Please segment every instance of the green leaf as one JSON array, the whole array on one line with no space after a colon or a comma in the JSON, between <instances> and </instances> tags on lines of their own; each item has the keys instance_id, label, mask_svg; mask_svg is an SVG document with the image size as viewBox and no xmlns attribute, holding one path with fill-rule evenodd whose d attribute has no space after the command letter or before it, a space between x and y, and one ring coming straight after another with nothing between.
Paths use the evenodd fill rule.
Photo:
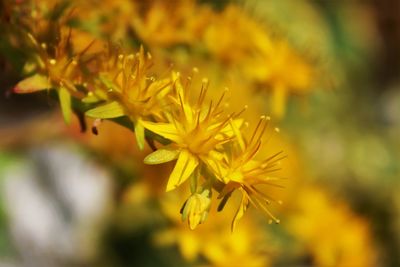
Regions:
<instances>
[{"instance_id":1,"label":"green leaf","mask_svg":"<svg viewBox=\"0 0 400 267\"><path fill-rule=\"evenodd\" d=\"M60 87L59 91L58 92L59 99L61 106L62 113L66 124L70 124L71 120L72 109L71 106L71 96L68 90L64 87Z\"/></svg>"},{"instance_id":2,"label":"green leaf","mask_svg":"<svg viewBox=\"0 0 400 267\"><path fill-rule=\"evenodd\" d=\"M86 112L86 115L93 118L108 119L113 118L120 117L125 115L125 111L122 105L115 101L108 103L97 107Z\"/></svg>"},{"instance_id":3,"label":"green leaf","mask_svg":"<svg viewBox=\"0 0 400 267\"><path fill-rule=\"evenodd\" d=\"M165 163L174 160L178 157L179 153L179 151L165 148L161 148L157 150L145 157L144 162L145 163L151 165Z\"/></svg>"},{"instance_id":4,"label":"green leaf","mask_svg":"<svg viewBox=\"0 0 400 267\"><path fill-rule=\"evenodd\" d=\"M14 88L14 92L17 93L22 94L27 93L31 93L44 90L49 89L52 87L47 77L43 75L37 74L34 75L29 77L19 82Z\"/></svg>"}]
</instances>

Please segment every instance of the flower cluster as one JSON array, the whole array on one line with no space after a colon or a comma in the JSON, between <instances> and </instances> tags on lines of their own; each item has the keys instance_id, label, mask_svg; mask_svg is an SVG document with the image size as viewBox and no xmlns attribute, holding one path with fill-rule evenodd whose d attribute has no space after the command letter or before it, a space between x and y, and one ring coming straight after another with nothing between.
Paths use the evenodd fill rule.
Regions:
<instances>
[{"instance_id":1,"label":"flower cluster","mask_svg":"<svg viewBox=\"0 0 400 267\"><path fill-rule=\"evenodd\" d=\"M152 70L153 57L141 47L137 53L129 53L121 47L95 40L83 42L78 46L71 41L81 32L69 28L62 24L54 26L48 24L38 34L33 31L26 34L30 49L32 49L32 61L27 64L31 70L31 75L17 84L13 90L17 93L28 93L45 90L49 90L57 92L65 122L69 123L73 112L82 114L95 119L96 126L101 120L107 119L119 121L124 120L126 125L134 131L138 147L143 151L146 141L154 151L145 157L144 162L148 164L158 164L177 160L168 180L166 190L170 191L189 181L191 194L181 209L182 218L188 220L191 230L206 220L212 204L212 192L218 192L221 203L217 209L221 210L234 191L239 191L243 196L233 224L242 217L250 203L263 210L275 221L279 222L268 210L271 198L255 187L264 184L272 184L277 178L271 177L280 159L280 153L263 159L255 158L261 146L261 138L267 126L268 118L262 117L253 134L246 139L248 124L240 117L245 108L238 112L230 113L225 112L227 88L216 101L207 101L207 93L209 85L208 79L203 79L199 94L193 93L197 90L191 83L192 77L183 78L180 73L172 70L161 76ZM199 71L194 67L194 74Z\"/></svg>"},{"instance_id":2,"label":"flower cluster","mask_svg":"<svg viewBox=\"0 0 400 267\"><path fill-rule=\"evenodd\" d=\"M74 22L97 36L105 36L114 40L127 39L133 36L136 42L140 42L152 51L175 50L188 50L191 55L195 54L200 55L205 59L233 72L238 71L251 90L257 89L267 92L270 100L270 109L276 119L284 116L288 97L308 95L313 89L317 79L315 64L311 60L292 45L286 38L276 35L253 14L240 5L229 3L220 10L215 9L211 6L194 0L186 0L166 1L162 0L146 1L135 0L111 1L71 1L76 7ZM32 0L39 7L53 5L54 1ZM100 7L95 9L91 8L94 4ZM100 16L105 20L98 21Z\"/></svg>"},{"instance_id":3,"label":"flower cluster","mask_svg":"<svg viewBox=\"0 0 400 267\"><path fill-rule=\"evenodd\" d=\"M196 1L177 1L179 8L175 8L167 1L158 0L145 4L132 21L131 26L132 30L137 33L143 43L150 47L161 48L175 47L184 44L194 51L199 51L219 64L233 71L238 69L251 88L258 88L271 93L271 109L277 119L284 115L287 98L292 95L305 95L309 93L315 81L315 70L308 59L287 42L285 38L275 36L261 23L238 5L229 4L220 11L215 10L206 5L197 4ZM291 72L287 72L290 65Z\"/></svg>"}]
</instances>

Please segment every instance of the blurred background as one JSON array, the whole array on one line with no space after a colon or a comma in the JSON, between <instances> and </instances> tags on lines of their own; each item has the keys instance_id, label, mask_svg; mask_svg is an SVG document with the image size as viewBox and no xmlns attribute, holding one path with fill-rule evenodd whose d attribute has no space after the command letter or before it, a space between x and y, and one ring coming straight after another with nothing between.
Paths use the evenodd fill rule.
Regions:
<instances>
[{"instance_id":1,"label":"blurred background","mask_svg":"<svg viewBox=\"0 0 400 267\"><path fill-rule=\"evenodd\" d=\"M1 4L0 53L0 266L310 266L400 266L400 110L400 2L396 0L342 1L240 0L110 1L3 0ZM97 136L88 131L82 133L77 117L69 127L64 124L57 101L46 93L19 95L12 93L13 87L23 79L29 52L22 47L16 28L36 28L38 20L49 18L58 19L57 12L69 13L68 27L85 32L85 38L117 42L136 51L141 44L153 54L155 72L162 73L172 66L186 74L195 67L211 81L210 85L217 93L227 85L230 89L230 105L238 111L244 103L250 107L244 116L251 121L263 114L269 114L280 133L270 140L267 149L284 151L288 156L282 171L287 180L278 192L284 203L273 212L282 222L274 226L252 208L234 232L229 231L231 216L212 211L208 220L193 231L180 219L179 210L184 201L183 192L163 192L171 165L147 166L141 162L151 149L139 152L133 133L117 124L104 121Z\"/></svg>"}]
</instances>

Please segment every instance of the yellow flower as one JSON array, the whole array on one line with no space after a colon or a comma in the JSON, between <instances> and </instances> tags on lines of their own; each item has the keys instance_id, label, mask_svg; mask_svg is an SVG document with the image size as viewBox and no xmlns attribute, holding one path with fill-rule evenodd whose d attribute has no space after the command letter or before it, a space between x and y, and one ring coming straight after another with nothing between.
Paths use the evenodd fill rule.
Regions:
<instances>
[{"instance_id":1,"label":"yellow flower","mask_svg":"<svg viewBox=\"0 0 400 267\"><path fill-rule=\"evenodd\" d=\"M189 103L188 97L176 73L174 79L177 96L174 101L177 109L165 114L168 122L164 123L158 123L147 121L142 122L145 128L173 142L171 145L159 149L146 157L144 161L148 164L158 164L177 159L175 166L169 178L166 190L169 191L177 187L188 179L199 165L199 164L217 160L221 157L221 153L215 151L217 147L231 140L232 131L230 125L230 121L239 114L232 114L224 118L221 105L224 96L223 94L214 106L212 100L207 109L204 105L204 101L207 89L207 83L203 84L197 103L193 105ZM239 120L234 123L240 123Z\"/></svg>"},{"instance_id":2,"label":"yellow flower","mask_svg":"<svg viewBox=\"0 0 400 267\"><path fill-rule=\"evenodd\" d=\"M230 207L226 207L224 214L217 213L215 210L210 210L211 215L208 223L200 225L195 232L182 223L181 219L177 216L176 209L179 209L178 203L180 203L187 191L181 188L166 195L160 201L162 210L165 215L171 224L165 229L155 233L155 240L158 245L176 245L184 258L188 262L195 263L199 260L204 264L200 266L213 266L224 267L239 266L262 267L269 266L269 257L268 250L272 249L273 245L269 243L267 237L260 224L256 223L255 217L250 216L246 216L234 232L230 231L228 226L230 222L230 215L236 212Z\"/></svg>"},{"instance_id":3,"label":"yellow flower","mask_svg":"<svg viewBox=\"0 0 400 267\"><path fill-rule=\"evenodd\" d=\"M268 49L271 45L272 42L262 24L251 18L243 9L236 5L230 4L219 13L215 13L207 27L202 37L202 41L210 54L219 60L225 65L241 68L249 58L258 57L259 53L259 47L262 43L263 49Z\"/></svg>"},{"instance_id":4,"label":"yellow flower","mask_svg":"<svg viewBox=\"0 0 400 267\"><path fill-rule=\"evenodd\" d=\"M160 118L162 109L162 100L169 92L171 88L171 82L169 78L157 80L153 77L148 77L150 68L152 64L150 54L145 55L143 47L141 47L139 53L126 55L114 53L108 56L104 62L103 70L100 73L96 89L88 95L84 101L89 102L94 101L107 100L107 103L94 108L86 112L87 116L95 118L106 119L128 116L134 124L137 142L140 149L144 149L145 137L145 131L142 121L146 119L151 119Z\"/></svg>"},{"instance_id":5,"label":"yellow flower","mask_svg":"<svg viewBox=\"0 0 400 267\"><path fill-rule=\"evenodd\" d=\"M341 200L331 198L326 191L319 187L315 186L306 186L297 190L297 195L294 199L293 208L289 210L287 222L284 226L288 228L288 231L298 239L304 247L312 256L317 266L361 266L376 266L377 253L372 244L370 228L366 221L354 214L346 204Z\"/></svg>"},{"instance_id":6,"label":"yellow flower","mask_svg":"<svg viewBox=\"0 0 400 267\"><path fill-rule=\"evenodd\" d=\"M19 93L28 93L52 89L56 89L57 91L64 119L67 124L70 123L72 111L71 104L71 96L81 98L84 96L76 87L77 84L82 84L83 75L80 69L80 64L85 64L92 55L87 53L93 43L85 43L83 48L79 48L83 45L72 41L85 34L78 31L73 30L57 25L50 27L49 24L42 34L46 35L41 37L42 39L53 38L49 42L45 42L30 34L27 35L33 46L34 51L34 65L36 73L18 83L14 88L14 92Z\"/></svg>"},{"instance_id":7,"label":"yellow flower","mask_svg":"<svg viewBox=\"0 0 400 267\"><path fill-rule=\"evenodd\" d=\"M281 178L274 176L274 172L280 170L279 164L281 160L285 158L281 151L263 160L259 160L255 158L261 147L261 139L268 125L269 117L262 116L250 139L246 140L238 129L234 130L237 142L232 142L230 152L222 161L221 165L213 164L210 166L216 171L218 179L225 184L220 194L219 198L223 198L220 209L222 209L226 201L230 197L234 190L239 190L242 195L241 203L232 223L232 230L234 229L238 220L241 219L249 205L250 204L264 211L277 223L280 221L270 212L268 207L272 202L281 203L281 201L275 200L257 188L257 186L266 185L279 187L280 185L274 183ZM236 126L232 125L233 129Z\"/></svg>"},{"instance_id":8,"label":"yellow flower","mask_svg":"<svg viewBox=\"0 0 400 267\"><path fill-rule=\"evenodd\" d=\"M172 2L160 0L146 2L140 1L141 6L140 10L131 20L131 25L133 29L138 35L143 42L155 47L167 47L182 44L193 44L199 41L199 37L203 32L205 27L212 12L208 5L199 5L193 0L180 0Z\"/></svg>"},{"instance_id":9,"label":"yellow flower","mask_svg":"<svg viewBox=\"0 0 400 267\"><path fill-rule=\"evenodd\" d=\"M302 57L284 40L275 40L269 48L268 50L263 49L259 57L253 58L246 63L248 64L243 64L245 73L255 82L262 85L272 91L271 103L272 110L276 118L281 118L284 114L288 95L305 95L312 89L313 75L314 70L308 62Z\"/></svg>"}]
</instances>

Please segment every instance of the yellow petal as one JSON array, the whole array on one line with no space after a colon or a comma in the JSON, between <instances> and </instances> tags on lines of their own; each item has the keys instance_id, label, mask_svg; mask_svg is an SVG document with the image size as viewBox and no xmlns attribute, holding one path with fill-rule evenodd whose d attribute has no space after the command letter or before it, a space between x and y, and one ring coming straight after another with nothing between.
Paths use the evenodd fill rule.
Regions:
<instances>
[{"instance_id":1,"label":"yellow petal","mask_svg":"<svg viewBox=\"0 0 400 267\"><path fill-rule=\"evenodd\" d=\"M192 112L192 108L189 104L184 101L186 100L182 100L183 102L181 103L184 113L187 123L188 121L190 124L194 123L194 117Z\"/></svg>"},{"instance_id":2,"label":"yellow petal","mask_svg":"<svg viewBox=\"0 0 400 267\"><path fill-rule=\"evenodd\" d=\"M186 150L182 150L179 155L178 159L174 168L169 178L167 186L166 191L170 191L174 189L187 180L194 170L198 165L199 164L197 158L193 156Z\"/></svg>"},{"instance_id":3,"label":"yellow petal","mask_svg":"<svg viewBox=\"0 0 400 267\"><path fill-rule=\"evenodd\" d=\"M241 125L243 121L240 122L240 124L239 124L239 120L235 120L230 122L230 126L232 131L232 135L235 135L239 145L242 151L245 149L245 144L241 131L239 130Z\"/></svg>"},{"instance_id":4,"label":"yellow petal","mask_svg":"<svg viewBox=\"0 0 400 267\"><path fill-rule=\"evenodd\" d=\"M236 120L231 120L230 124L226 125L220 132L230 137L233 136L234 132L233 133L232 124L236 128L240 129L244 121L243 119L234 119ZM212 130L219 126L219 124L215 124L210 127L207 129Z\"/></svg>"},{"instance_id":5,"label":"yellow petal","mask_svg":"<svg viewBox=\"0 0 400 267\"><path fill-rule=\"evenodd\" d=\"M119 103L115 101L99 106L86 112L86 115L90 117L103 119L114 118L120 117L125 115L125 111L123 107L120 103Z\"/></svg>"},{"instance_id":6,"label":"yellow petal","mask_svg":"<svg viewBox=\"0 0 400 267\"><path fill-rule=\"evenodd\" d=\"M238 221L242 218L245 212L246 211L249 204L248 198L246 194L242 192L242 199L239 207L233 219L231 227L231 231L233 232L236 226Z\"/></svg>"},{"instance_id":7,"label":"yellow petal","mask_svg":"<svg viewBox=\"0 0 400 267\"><path fill-rule=\"evenodd\" d=\"M58 92L59 99L64 120L66 124L69 124L71 120L72 109L71 106L71 96L69 92L66 88L62 87L61 87Z\"/></svg>"},{"instance_id":8,"label":"yellow petal","mask_svg":"<svg viewBox=\"0 0 400 267\"><path fill-rule=\"evenodd\" d=\"M114 82L109 79L103 74L99 74L99 76L98 76L100 80L107 88L107 89L116 90L118 88L114 83Z\"/></svg>"},{"instance_id":9,"label":"yellow petal","mask_svg":"<svg viewBox=\"0 0 400 267\"><path fill-rule=\"evenodd\" d=\"M179 153L179 151L165 148L161 148L157 150L145 157L144 162L145 163L151 165L165 163L174 160L178 157Z\"/></svg>"},{"instance_id":10,"label":"yellow petal","mask_svg":"<svg viewBox=\"0 0 400 267\"><path fill-rule=\"evenodd\" d=\"M187 101L187 97L185 94L185 90L183 86L182 87L181 79L179 74L175 72L172 73L172 78L173 82L174 82L178 100L187 121L191 123L194 119L191 106L189 105Z\"/></svg>"},{"instance_id":11,"label":"yellow petal","mask_svg":"<svg viewBox=\"0 0 400 267\"><path fill-rule=\"evenodd\" d=\"M178 143L182 140L181 139L174 125L170 123L157 123L146 121L142 121L142 125L147 129L165 138L175 142Z\"/></svg>"},{"instance_id":12,"label":"yellow petal","mask_svg":"<svg viewBox=\"0 0 400 267\"><path fill-rule=\"evenodd\" d=\"M213 173L218 180L225 183L224 179L226 176L227 171L220 162L222 161L223 155L224 154L215 151L211 151L208 155L207 157L201 157L202 162L204 162L212 173Z\"/></svg>"},{"instance_id":13,"label":"yellow petal","mask_svg":"<svg viewBox=\"0 0 400 267\"><path fill-rule=\"evenodd\" d=\"M171 88L170 83L171 85L171 81L168 79L163 79L154 82L150 84L148 90L148 94L153 95L157 93L160 98L164 97L170 90Z\"/></svg>"}]
</instances>

